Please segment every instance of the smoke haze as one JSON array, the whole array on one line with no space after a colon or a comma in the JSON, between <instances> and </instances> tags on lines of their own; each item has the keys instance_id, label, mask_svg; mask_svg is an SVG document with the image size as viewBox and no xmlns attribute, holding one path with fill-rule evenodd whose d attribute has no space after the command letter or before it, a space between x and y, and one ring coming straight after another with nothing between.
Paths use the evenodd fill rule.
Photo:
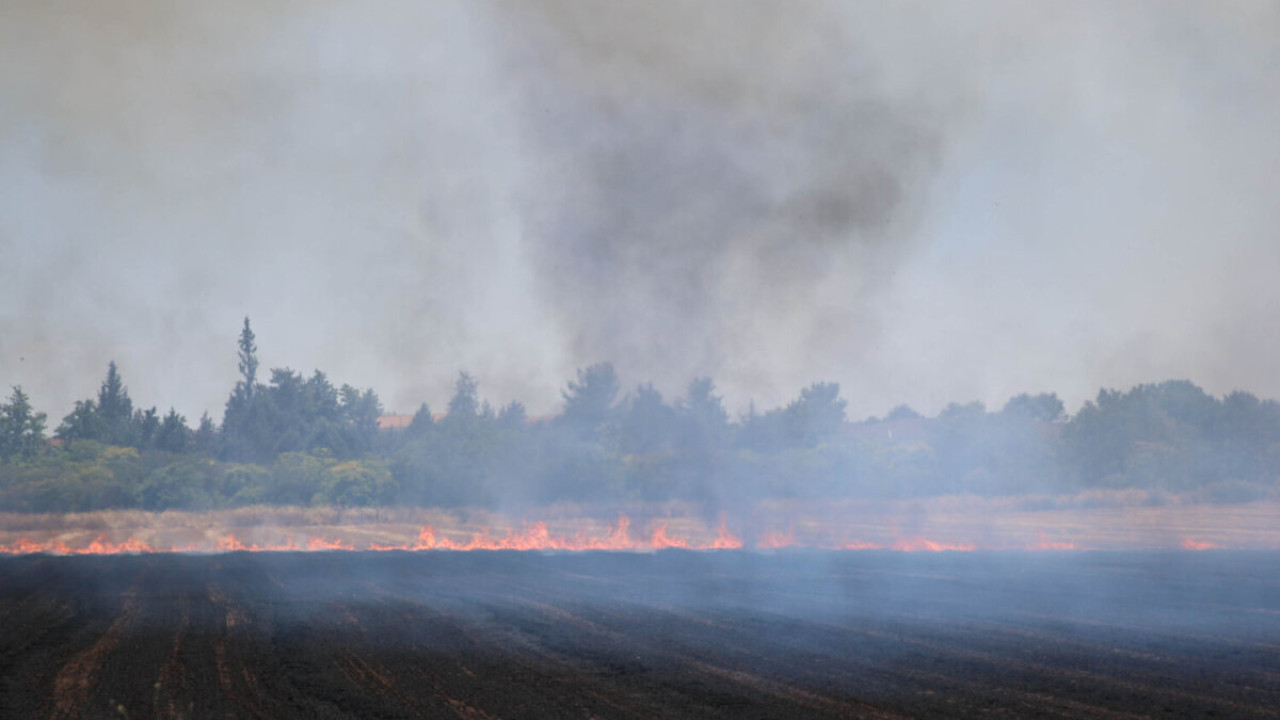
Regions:
<instances>
[{"instance_id":1,"label":"smoke haze","mask_svg":"<svg viewBox=\"0 0 1280 720\"><path fill-rule=\"evenodd\" d=\"M136 403L219 417L236 374L235 341L243 315L252 317L263 365L325 370L335 381L376 388L389 411L444 406L459 368L473 373L494 403L522 399L534 413L552 412L576 367L611 359L628 387L644 379L675 395L693 375L712 375L732 408L783 403L812 380L838 380L856 418L905 402L929 413L956 399L998 404L1019 391L1056 390L1072 409L1100 388L1185 376L1218 395L1237 388L1280 397L1273 361L1280 347L1279 241L1280 12L1270 3L1079 3L1064 7L991 2L939 7L936 3L510 2L350 5L324 2L136 3L124 8L74 1L7 4L0 16L0 385L22 385L53 423L96 389L109 360L116 359Z\"/></svg>"}]
</instances>

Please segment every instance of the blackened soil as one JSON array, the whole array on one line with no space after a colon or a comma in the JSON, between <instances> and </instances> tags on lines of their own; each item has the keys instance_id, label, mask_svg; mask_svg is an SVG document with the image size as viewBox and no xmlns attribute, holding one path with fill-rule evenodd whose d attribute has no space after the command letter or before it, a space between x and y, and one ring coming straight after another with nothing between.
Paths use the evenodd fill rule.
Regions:
<instances>
[{"instance_id":1,"label":"blackened soil","mask_svg":"<svg viewBox=\"0 0 1280 720\"><path fill-rule=\"evenodd\" d=\"M1280 716L1280 555L1235 553L908 554L867 552L586 554L392 552L57 557L35 556L0 559L0 718L665 718L944 717L1235 718Z\"/></svg>"}]
</instances>

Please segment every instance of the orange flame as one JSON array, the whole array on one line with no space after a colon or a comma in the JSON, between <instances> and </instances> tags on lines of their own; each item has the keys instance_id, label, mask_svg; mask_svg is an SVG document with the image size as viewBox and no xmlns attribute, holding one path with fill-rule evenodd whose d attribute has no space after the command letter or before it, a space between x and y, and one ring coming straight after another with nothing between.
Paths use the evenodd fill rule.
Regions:
<instances>
[{"instance_id":1,"label":"orange flame","mask_svg":"<svg viewBox=\"0 0 1280 720\"><path fill-rule=\"evenodd\" d=\"M1037 531L1037 542L1027 546L1026 550L1039 551L1061 551L1074 550L1078 549L1076 544L1072 542L1066 542L1052 541L1048 540L1046 534L1042 531Z\"/></svg>"},{"instance_id":2,"label":"orange flame","mask_svg":"<svg viewBox=\"0 0 1280 720\"><path fill-rule=\"evenodd\" d=\"M689 519L655 519L644 523L645 531L632 533L633 521L625 514L618 514L616 523L608 525L566 521L576 532L562 534L542 520L515 527L501 526L464 531L454 527L439 529L431 525L421 526L416 538L397 544L354 540L339 529L313 531L314 535L277 536L269 542L243 540L231 533L184 545L157 543L152 536L112 540L105 533L88 542L66 540L70 535L42 542L27 536L0 546L0 555L22 555L40 553L79 555L210 552L381 551L624 551L647 552L668 549L709 551L743 549L743 540L729 530L729 524L723 516L713 532L705 525ZM979 549L975 543L962 541L953 536L935 540L923 535L899 536L895 522L890 533L865 539L846 537L842 543L834 532L815 531L798 539L794 528L761 533L752 545L761 550L807 547L835 550L888 550L902 552L967 552ZM1099 546L1093 543L1083 547L1052 530L1037 532L1034 542L1022 537L984 546L992 550L1070 551ZM1221 549L1229 546L1190 537L1181 537L1180 548L1195 551Z\"/></svg>"},{"instance_id":3,"label":"orange flame","mask_svg":"<svg viewBox=\"0 0 1280 720\"><path fill-rule=\"evenodd\" d=\"M932 552L959 551L970 552L976 550L976 545L968 543L959 543L955 544L932 541L921 537L915 537L908 539L898 539L891 545L890 549L903 552L914 552L927 551Z\"/></svg>"},{"instance_id":4,"label":"orange flame","mask_svg":"<svg viewBox=\"0 0 1280 720\"><path fill-rule=\"evenodd\" d=\"M308 551L329 550L336 550L351 551L355 550L354 546L340 541L330 541L317 537L309 538L306 546Z\"/></svg>"},{"instance_id":5,"label":"orange flame","mask_svg":"<svg viewBox=\"0 0 1280 720\"><path fill-rule=\"evenodd\" d=\"M1200 551L1216 549L1222 549L1222 546L1211 542L1203 541L1199 541L1189 537L1183 537L1181 541L1181 547L1186 550L1195 551Z\"/></svg>"},{"instance_id":6,"label":"orange flame","mask_svg":"<svg viewBox=\"0 0 1280 720\"><path fill-rule=\"evenodd\" d=\"M765 533L757 540L757 547L761 549L778 549L796 546L797 544L793 529L786 532L771 532Z\"/></svg>"},{"instance_id":7,"label":"orange flame","mask_svg":"<svg viewBox=\"0 0 1280 720\"><path fill-rule=\"evenodd\" d=\"M732 534L727 527L727 522L722 518L717 528L717 538L706 549L726 550L731 549L739 549L743 547L741 539Z\"/></svg>"},{"instance_id":8,"label":"orange flame","mask_svg":"<svg viewBox=\"0 0 1280 720\"><path fill-rule=\"evenodd\" d=\"M876 543L854 540L839 546L837 549L850 550L873 550L884 549L884 546Z\"/></svg>"}]
</instances>

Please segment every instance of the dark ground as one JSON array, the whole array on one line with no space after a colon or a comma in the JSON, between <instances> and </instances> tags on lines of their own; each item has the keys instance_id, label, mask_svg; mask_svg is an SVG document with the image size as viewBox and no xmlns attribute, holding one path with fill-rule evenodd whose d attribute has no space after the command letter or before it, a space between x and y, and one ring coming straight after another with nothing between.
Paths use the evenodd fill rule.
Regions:
<instances>
[{"instance_id":1,"label":"dark ground","mask_svg":"<svg viewBox=\"0 0 1280 720\"><path fill-rule=\"evenodd\" d=\"M32 556L0 559L0 718L363 718L980 717L1229 718L1280 717L1280 555L1273 553L970 553L914 554L867 552L584 554L395 552L56 557Z\"/></svg>"}]
</instances>

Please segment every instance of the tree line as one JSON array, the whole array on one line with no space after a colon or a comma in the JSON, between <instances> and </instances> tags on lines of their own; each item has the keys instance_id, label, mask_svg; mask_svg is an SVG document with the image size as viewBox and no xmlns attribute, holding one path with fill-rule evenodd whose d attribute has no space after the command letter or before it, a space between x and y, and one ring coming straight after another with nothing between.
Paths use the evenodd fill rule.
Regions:
<instances>
[{"instance_id":1,"label":"tree line","mask_svg":"<svg viewBox=\"0 0 1280 720\"><path fill-rule=\"evenodd\" d=\"M685 500L721 506L764 498L912 497L961 493L993 495L1131 488L1195 495L1209 501L1242 501L1272 496L1280 473L1280 404L1239 391L1217 399L1186 380L1141 385L1122 391L1104 389L1071 417L1055 394L1019 395L994 412L979 403L951 404L931 418L902 405L883 417L851 422L837 383L815 382L784 406L730 417L710 378L696 378L673 400L646 382L625 393L610 363L581 368L562 390L563 409L554 417L532 421L519 401L497 408L482 398L475 378L461 371L445 411L438 419L424 402L406 428L380 429L381 404L374 390L335 384L319 369L309 376L278 367L260 379L255 336L246 317L238 342L239 378L229 394L220 424L205 414L193 427L177 411L135 408L115 362L110 363L96 396L78 401L49 436L47 415L36 411L19 386L0 407L0 509L28 512L82 511L107 508L202 509L253 504L504 506L565 501L604 502Z\"/></svg>"}]
</instances>

